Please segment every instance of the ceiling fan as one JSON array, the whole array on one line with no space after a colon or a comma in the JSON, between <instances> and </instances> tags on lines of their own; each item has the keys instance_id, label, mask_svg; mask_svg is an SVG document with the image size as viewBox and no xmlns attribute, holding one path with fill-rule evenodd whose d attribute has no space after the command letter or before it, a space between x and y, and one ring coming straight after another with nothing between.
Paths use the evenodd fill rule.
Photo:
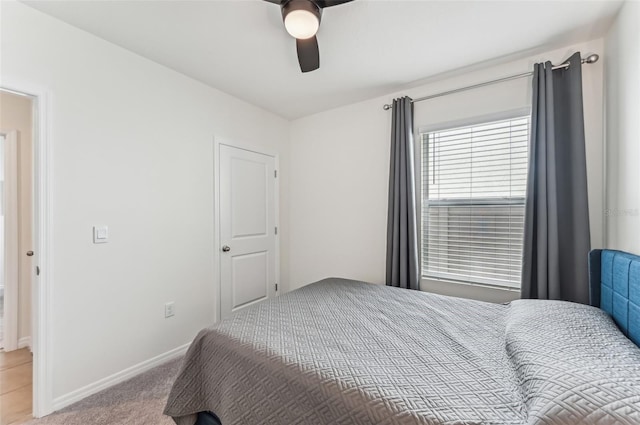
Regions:
<instances>
[{"instance_id":1,"label":"ceiling fan","mask_svg":"<svg viewBox=\"0 0 640 425\"><path fill-rule=\"evenodd\" d=\"M272 3L280 5L285 27L288 33L296 39L296 43L298 59L302 73L313 71L319 68L319 50L316 35L320 24L323 8L339 5L354 0L264 0Z\"/></svg>"}]
</instances>

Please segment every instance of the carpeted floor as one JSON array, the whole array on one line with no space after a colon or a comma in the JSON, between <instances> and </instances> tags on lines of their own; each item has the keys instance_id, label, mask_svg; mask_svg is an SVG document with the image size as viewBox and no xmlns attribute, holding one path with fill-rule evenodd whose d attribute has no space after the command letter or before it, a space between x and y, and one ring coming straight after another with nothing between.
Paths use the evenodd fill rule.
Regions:
<instances>
[{"instance_id":1,"label":"carpeted floor","mask_svg":"<svg viewBox=\"0 0 640 425\"><path fill-rule=\"evenodd\" d=\"M172 419L162 414L169 390L179 370L182 358L164 364L129 380L87 398L60 411L46 417L28 422L27 425L105 425L109 424L128 425L175 425Z\"/></svg>"}]
</instances>

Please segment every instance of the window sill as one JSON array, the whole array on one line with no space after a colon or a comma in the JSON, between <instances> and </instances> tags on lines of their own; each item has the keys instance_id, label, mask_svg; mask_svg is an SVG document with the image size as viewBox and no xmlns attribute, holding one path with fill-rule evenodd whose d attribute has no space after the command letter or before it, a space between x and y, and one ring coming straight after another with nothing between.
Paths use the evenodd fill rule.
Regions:
<instances>
[{"instance_id":1,"label":"window sill","mask_svg":"<svg viewBox=\"0 0 640 425\"><path fill-rule=\"evenodd\" d=\"M497 303L506 303L520 298L520 290L513 288L492 286L467 282L463 282L439 279L434 279L422 276L421 279L421 290L427 292L444 295L472 299L482 301Z\"/></svg>"}]
</instances>

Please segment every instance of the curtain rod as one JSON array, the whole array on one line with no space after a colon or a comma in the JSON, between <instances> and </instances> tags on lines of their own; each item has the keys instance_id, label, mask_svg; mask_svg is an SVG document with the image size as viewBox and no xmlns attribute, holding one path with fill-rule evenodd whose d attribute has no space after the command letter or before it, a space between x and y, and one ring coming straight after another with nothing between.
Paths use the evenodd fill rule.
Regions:
<instances>
[{"instance_id":1,"label":"curtain rod","mask_svg":"<svg viewBox=\"0 0 640 425\"><path fill-rule=\"evenodd\" d=\"M460 92L482 87L498 83L522 78L532 76L534 72L527 72L488 81L481 83L434 94L427 96L411 100L412 103L419 102ZM591 54L584 58L580 59L582 64L591 64L597 62L599 58L599 54ZM567 62L562 64L552 67L553 70L560 69L566 69L571 65ZM383 107L384 110L388 110L393 108L392 104L385 104Z\"/></svg>"}]
</instances>

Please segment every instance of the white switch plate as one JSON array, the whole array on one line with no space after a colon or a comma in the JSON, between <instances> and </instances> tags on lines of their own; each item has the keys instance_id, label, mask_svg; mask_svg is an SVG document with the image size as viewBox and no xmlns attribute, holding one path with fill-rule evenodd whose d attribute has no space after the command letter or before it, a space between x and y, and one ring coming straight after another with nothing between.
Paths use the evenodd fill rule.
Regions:
<instances>
[{"instance_id":1,"label":"white switch plate","mask_svg":"<svg viewBox=\"0 0 640 425\"><path fill-rule=\"evenodd\" d=\"M175 315L174 308L174 302L167 302L165 305L165 318L167 318L171 317Z\"/></svg>"},{"instance_id":2,"label":"white switch plate","mask_svg":"<svg viewBox=\"0 0 640 425\"><path fill-rule=\"evenodd\" d=\"M108 226L104 225L100 225L102 226L94 226L93 229L93 243L95 244L106 243L108 242Z\"/></svg>"}]
</instances>

